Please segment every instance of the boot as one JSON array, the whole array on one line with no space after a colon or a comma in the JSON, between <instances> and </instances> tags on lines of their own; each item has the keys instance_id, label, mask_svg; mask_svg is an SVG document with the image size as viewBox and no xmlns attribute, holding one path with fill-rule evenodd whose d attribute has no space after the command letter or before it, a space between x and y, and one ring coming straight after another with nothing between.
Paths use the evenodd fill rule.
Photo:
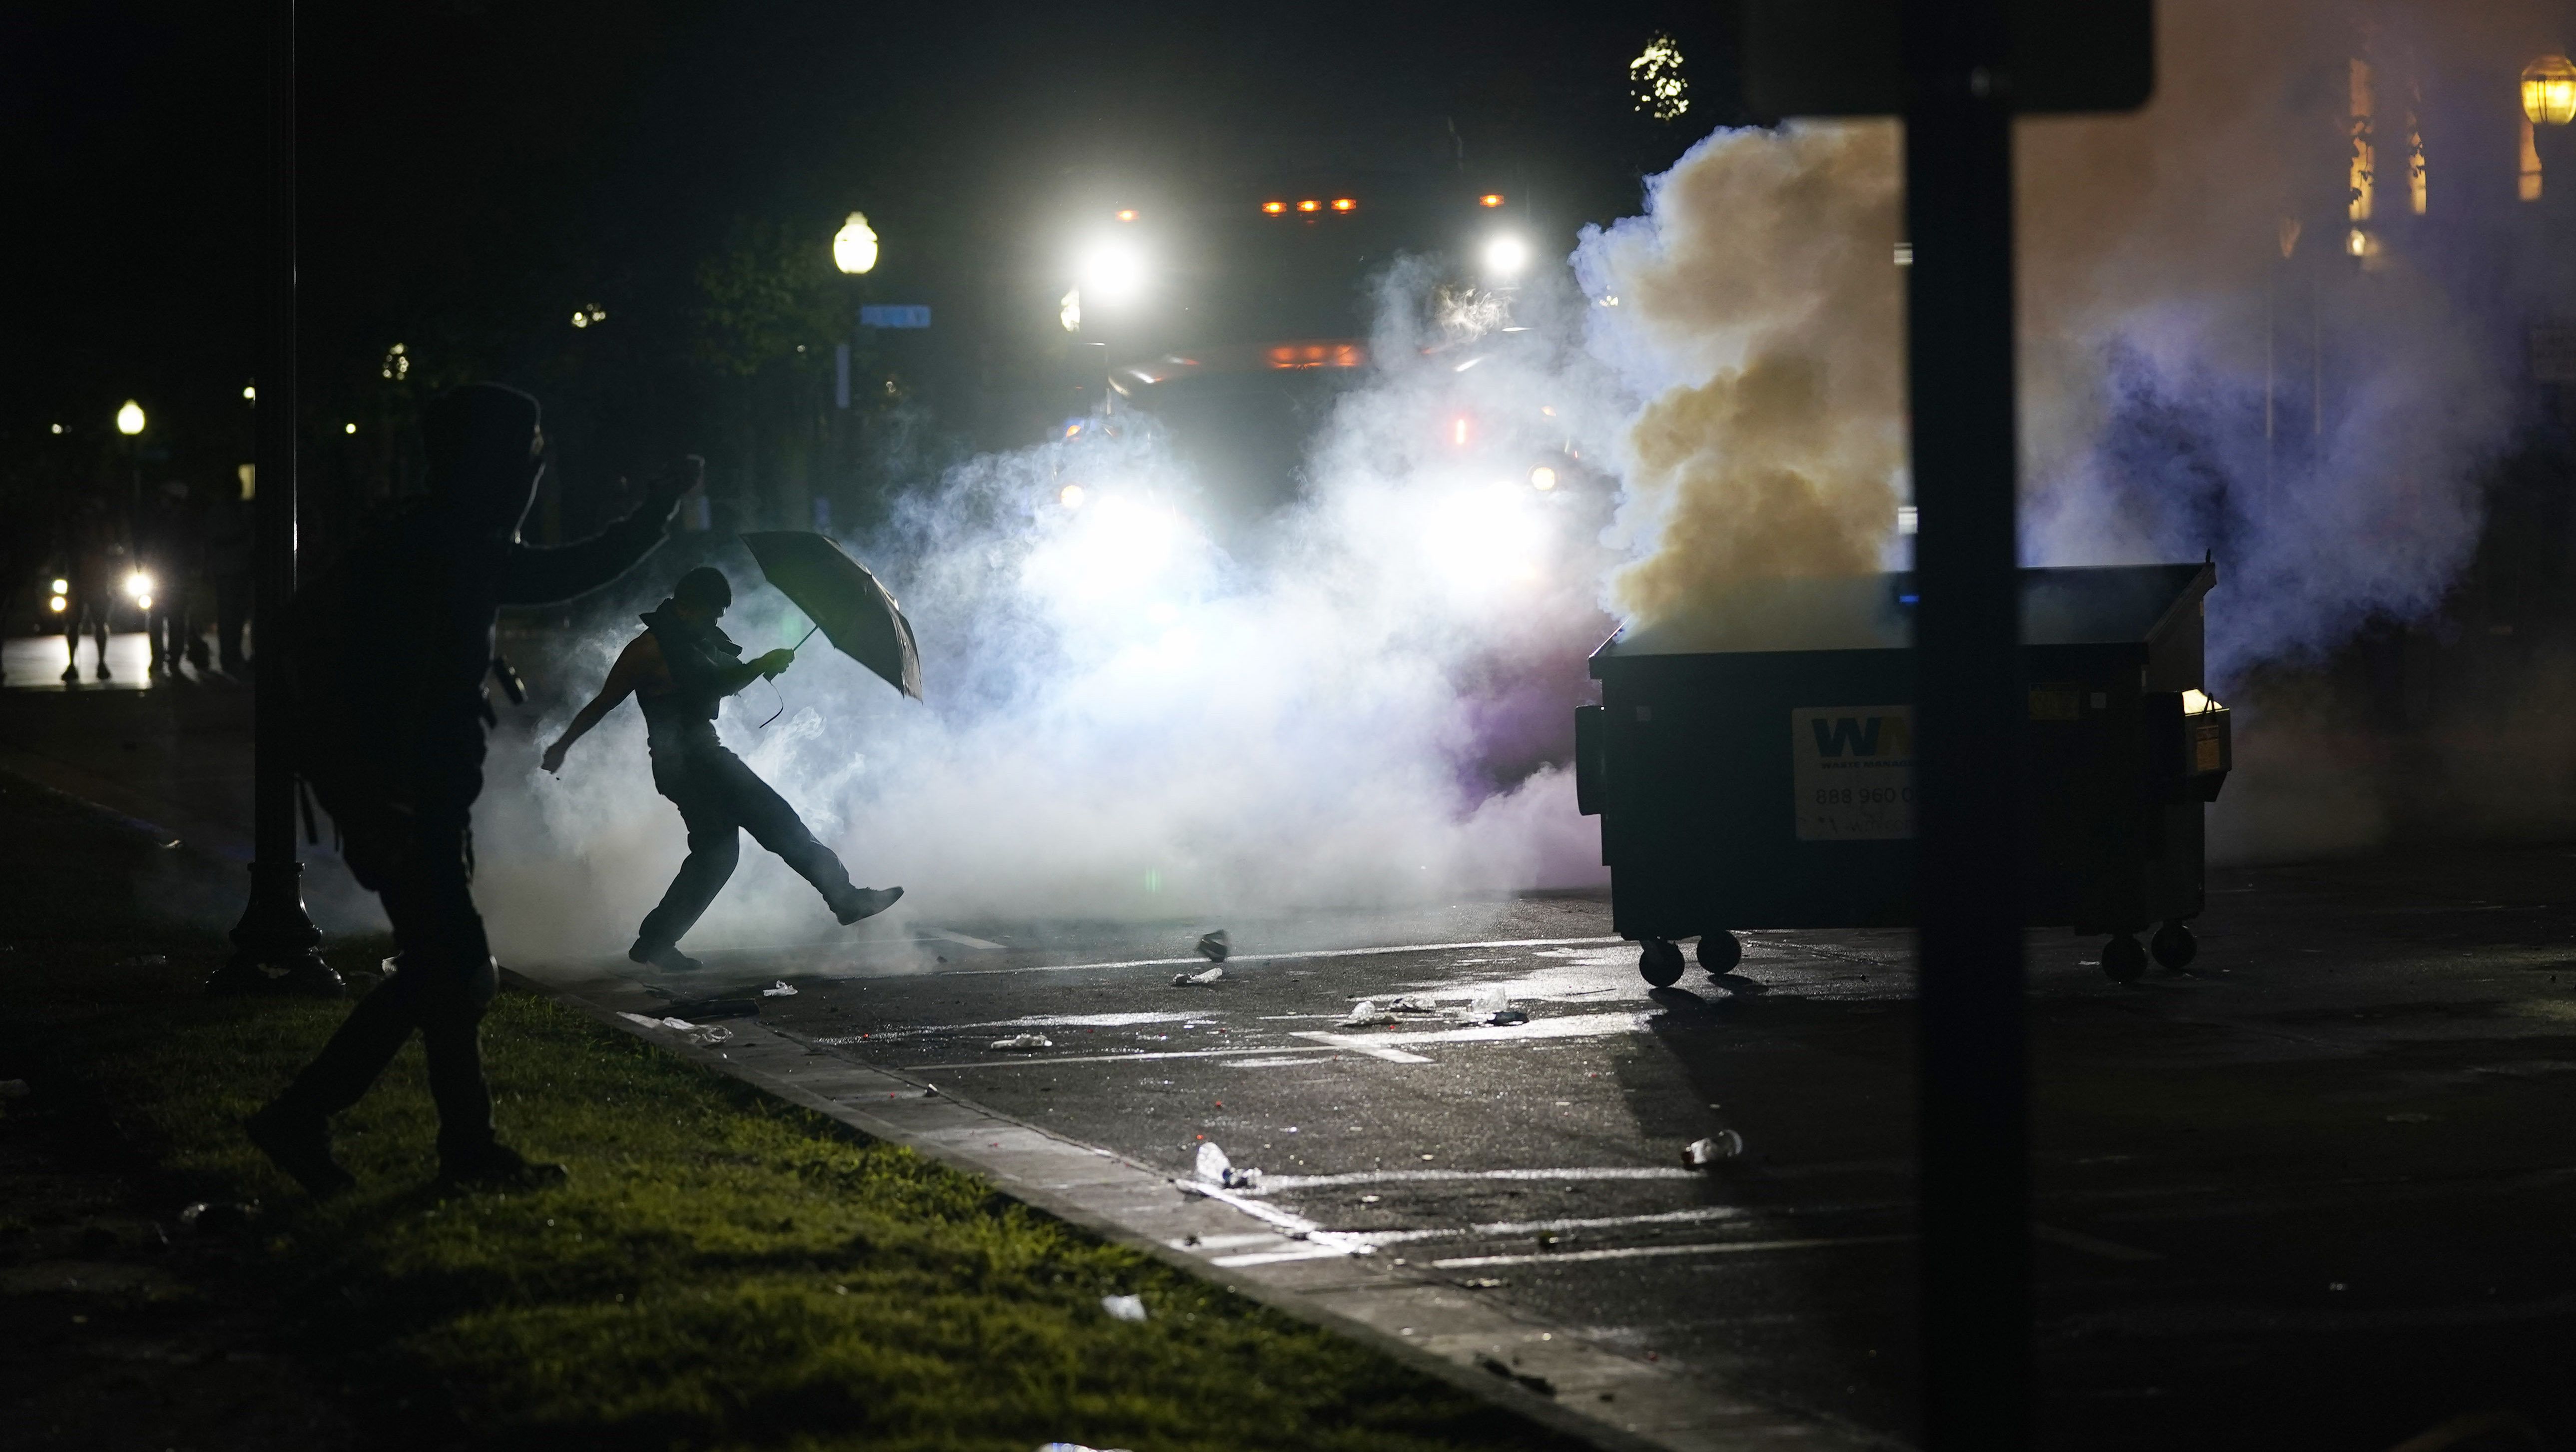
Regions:
<instances>
[{"instance_id":1,"label":"boot","mask_svg":"<svg viewBox=\"0 0 2576 1452\"><path fill-rule=\"evenodd\" d=\"M700 970L703 966L701 962L680 951L674 943L653 944L640 937L630 948L627 955L630 961L655 967L667 972L692 973Z\"/></svg>"},{"instance_id":2,"label":"boot","mask_svg":"<svg viewBox=\"0 0 2576 1452\"><path fill-rule=\"evenodd\" d=\"M494 1141L471 1151L441 1154L438 1184L444 1190L536 1190L560 1186L568 1181L569 1170L561 1164L530 1161L514 1149Z\"/></svg>"},{"instance_id":3,"label":"boot","mask_svg":"<svg viewBox=\"0 0 2576 1452\"><path fill-rule=\"evenodd\" d=\"M881 912L892 905L902 896L903 889L899 886L886 889L854 888L830 904L837 920L844 925L851 924Z\"/></svg>"},{"instance_id":4,"label":"boot","mask_svg":"<svg viewBox=\"0 0 2576 1452\"><path fill-rule=\"evenodd\" d=\"M354 1177L334 1159L330 1149L327 1119L318 1113L299 1112L282 1100L272 1102L245 1121L247 1136L276 1166L296 1180L316 1199L328 1198L355 1187Z\"/></svg>"}]
</instances>

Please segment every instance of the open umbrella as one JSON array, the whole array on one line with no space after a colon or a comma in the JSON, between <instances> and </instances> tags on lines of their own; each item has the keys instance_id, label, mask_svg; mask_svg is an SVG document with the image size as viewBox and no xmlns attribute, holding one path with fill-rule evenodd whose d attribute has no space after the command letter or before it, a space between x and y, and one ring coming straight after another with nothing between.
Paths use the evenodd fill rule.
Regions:
<instances>
[{"instance_id":1,"label":"open umbrella","mask_svg":"<svg viewBox=\"0 0 2576 1452\"><path fill-rule=\"evenodd\" d=\"M768 580L802 610L839 650L866 666L912 699L923 699L919 658L913 630L894 598L870 572L823 535L799 531L745 533L740 536Z\"/></svg>"}]
</instances>

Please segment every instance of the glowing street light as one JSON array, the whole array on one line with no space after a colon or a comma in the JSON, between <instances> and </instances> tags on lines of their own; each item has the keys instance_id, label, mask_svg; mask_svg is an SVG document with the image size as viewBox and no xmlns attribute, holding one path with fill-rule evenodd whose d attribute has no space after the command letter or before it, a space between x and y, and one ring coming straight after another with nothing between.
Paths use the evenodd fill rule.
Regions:
<instances>
[{"instance_id":1,"label":"glowing street light","mask_svg":"<svg viewBox=\"0 0 2576 1452\"><path fill-rule=\"evenodd\" d=\"M878 262L880 240L861 212L853 211L833 238L832 249L834 264L840 272L850 275L860 275L870 272Z\"/></svg>"},{"instance_id":2,"label":"glowing street light","mask_svg":"<svg viewBox=\"0 0 2576 1452\"><path fill-rule=\"evenodd\" d=\"M2576 120L2576 64L2563 55L2552 54L2536 58L2523 70L2520 83L2522 107L2526 117L2533 126L2565 126Z\"/></svg>"},{"instance_id":3,"label":"glowing street light","mask_svg":"<svg viewBox=\"0 0 2576 1452\"><path fill-rule=\"evenodd\" d=\"M129 437L137 436L146 428L146 414L136 401L128 399L115 414L115 424L120 434Z\"/></svg>"}]
</instances>

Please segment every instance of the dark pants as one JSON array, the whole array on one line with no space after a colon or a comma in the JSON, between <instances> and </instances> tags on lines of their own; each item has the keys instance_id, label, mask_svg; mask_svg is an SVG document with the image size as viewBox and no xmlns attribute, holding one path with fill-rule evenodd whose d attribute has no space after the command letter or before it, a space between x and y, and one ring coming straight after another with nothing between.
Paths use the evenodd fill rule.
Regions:
<instances>
[{"instance_id":1,"label":"dark pants","mask_svg":"<svg viewBox=\"0 0 2576 1452\"><path fill-rule=\"evenodd\" d=\"M687 826L689 854L658 906L647 915L638 931L641 942L653 946L673 945L691 929L735 870L739 856L739 833L747 829L758 843L784 860L836 907L853 889L838 857L815 838L784 799L731 752L709 738L654 750L652 759L654 784L680 811Z\"/></svg>"},{"instance_id":2,"label":"dark pants","mask_svg":"<svg viewBox=\"0 0 2576 1452\"><path fill-rule=\"evenodd\" d=\"M415 1030L422 1034L431 1090L440 1118L438 1149L443 1162L470 1156L493 1142L492 1106L479 1055L479 1023L497 991L497 972L470 892L466 819L461 813L437 813L446 820L407 825L334 809L346 859L358 881L379 894L399 949L399 969L360 1001L318 1056L300 1073L281 1101L302 1109L330 1115L356 1104Z\"/></svg>"}]
</instances>

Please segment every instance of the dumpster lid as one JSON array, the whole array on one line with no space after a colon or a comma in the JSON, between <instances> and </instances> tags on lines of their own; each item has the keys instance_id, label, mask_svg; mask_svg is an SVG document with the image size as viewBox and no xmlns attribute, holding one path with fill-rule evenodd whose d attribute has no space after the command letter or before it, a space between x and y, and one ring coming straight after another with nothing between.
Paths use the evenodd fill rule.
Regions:
<instances>
[{"instance_id":1,"label":"dumpster lid","mask_svg":"<svg viewBox=\"0 0 2576 1452\"><path fill-rule=\"evenodd\" d=\"M1910 647L1916 586L1912 571L1837 578L1748 581L1686 613L1644 627L1622 628L1593 657L1889 649ZM2214 563L2030 568L2021 569L2023 640L2033 646L2148 644L2182 618L2196 618L2200 600L2217 581Z\"/></svg>"}]
</instances>

